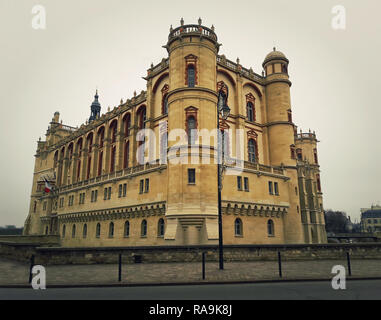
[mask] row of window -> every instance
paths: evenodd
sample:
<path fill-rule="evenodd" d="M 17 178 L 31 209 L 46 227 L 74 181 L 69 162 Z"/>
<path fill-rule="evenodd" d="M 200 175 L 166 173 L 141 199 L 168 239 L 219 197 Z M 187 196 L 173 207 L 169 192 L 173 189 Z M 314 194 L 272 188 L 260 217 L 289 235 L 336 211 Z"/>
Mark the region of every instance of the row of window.
<path fill-rule="evenodd" d="M 163 237 L 165 232 L 165 224 L 164 219 L 159 219 L 157 226 L 157 237 Z M 143 220 L 141 224 L 141 234 L 140 232 L 141 237 L 146 237 L 148 230 L 148 225 L 147 220 Z M 127 239 L 130 235 L 130 222 L 126 221 L 124 225 L 124 229 L 123 234 Z M 113 238 L 115 234 L 115 227 L 114 222 L 110 222 L 108 232 L 108 237 Z M 95 237 L 100 239 L 101 233 L 101 225 L 99 222 L 96 227 Z M 83 224 L 82 237 L 87 239 L 88 231 L 87 224 Z M 72 227 L 71 237 L 76 239 L 77 235 L 77 228 L 75 224 Z M 62 232 L 62 237 L 65 238 L 66 236 L 66 225 L 63 225 Z M 49 232 L 48 227 L 46 227 L 46 235 Z"/>
<path fill-rule="evenodd" d="M 140 181 L 140 193 L 148 193 L 149 191 L 149 179 L 145 179 Z M 119 198 L 128 196 L 127 195 L 127 184 L 125 183 L 126 184 L 121 184 L 119 185 L 119 189 L 118 196 Z M 110 200 L 112 195 L 112 187 L 108 187 L 104 188 L 104 200 Z M 91 202 L 97 202 L 98 192 L 98 190 L 92 190 L 91 193 Z M 85 202 L 86 195 L 85 193 L 81 193 L 80 195 L 79 193 L 79 204 L 84 204 Z M 74 195 L 70 195 L 68 199 L 68 205 L 73 207 L 74 203 Z M 59 199 L 59 207 L 62 208 L 64 207 L 64 199 L 63 197 Z M 46 210 L 47 202 L 44 202 L 43 207 L 44 212 Z"/>
<path fill-rule="evenodd" d="M 239 237 L 243 237 L 243 224 L 241 219 L 237 218 L 234 224 L 235 236 Z M 273 237 L 275 236 L 275 232 L 274 223 L 270 218 L 267 223 L 267 233 L 269 237 Z"/>
<path fill-rule="evenodd" d="M 381 219 L 375 219 L 371 220 L 373 219 L 369 219 L 367 220 L 368 224 L 373 224 L 371 223 L 378 224 L 380 223 L 381 225 Z"/>
<path fill-rule="evenodd" d="M 237 218 L 234 223 L 235 236 L 243 237 L 243 223 L 241 219 Z M 163 219 L 159 219 L 157 226 L 157 237 L 163 237 L 165 232 L 165 223 Z M 270 219 L 267 223 L 267 233 L 269 237 L 275 237 L 275 231 L 274 222 Z M 141 225 L 140 236 L 144 238 L 147 236 L 148 229 L 148 225 L 147 220 L 142 220 Z M 115 234 L 115 226 L 113 222 L 110 222 L 108 232 L 108 237 L 113 238 Z M 130 235 L 130 222 L 126 221 L 124 225 L 124 237 L 128 238 Z M 99 222 L 96 227 L 95 237 L 100 239 L 101 233 L 101 225 Z M 87 224 L 83 224 L 82 237 L 87 239 L 88 231 Z M 75 223 L 72 227 L 72 231 L 71 235 L 72 239 L 77 237 L 77 229 Z M 65 238 L 66 236 L 66 225 L 63 225 L 62 232 L 62 237 Z M 46 230 L 46 234 L 48 234 L 49 230 L 47 225 Z"/>
<path fill-rule="evenodd" d="M 296 159 L 302 161 L 303 159 L 303 153 L 302 149 L 298 148 L 296 150 L 295 145 L 291 145 L 291 157 L 292 159 Z M 317 148 L 313 150 L 314 156 L 314 163 L 317 164 L 318 164 Z"/>

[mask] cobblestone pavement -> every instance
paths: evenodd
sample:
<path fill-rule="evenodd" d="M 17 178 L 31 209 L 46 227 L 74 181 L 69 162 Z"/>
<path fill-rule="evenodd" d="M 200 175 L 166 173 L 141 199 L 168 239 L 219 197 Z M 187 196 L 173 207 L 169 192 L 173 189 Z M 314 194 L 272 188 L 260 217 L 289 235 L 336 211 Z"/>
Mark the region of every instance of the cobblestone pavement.
<path fill-rule="evenodd" d="M 159 263 L 155 264 L 123 264 L 122 271 L 122 283 L 157 283 L 198 282 L 202 281 L 201 263 Z M 118 283 L 118 265 L 114 264 L 109 265 L 100 264 L 98 265 L 55 265 L 46 267 L 47 285 L 114 284 Z M 279 280 L 278 261 L 262 261 L 260 262 L 225 262 L 225 270 L 220 271 L 216 262 L 206 262 L 206 281 L 244 281 Z M 342 265 L 347 268 L 346 260 L 320 260 L 318 261 L 282 261 L 282 267 L 283 279 L 325 279 L 332 278 L 331 270 L 334 265 Z M 29 264 L 17 262 L 0 258 L 0 285 L 27 285 L 29 276 Z M 381 260 L 351 260 L 352 277 L 381 277 Z"/>

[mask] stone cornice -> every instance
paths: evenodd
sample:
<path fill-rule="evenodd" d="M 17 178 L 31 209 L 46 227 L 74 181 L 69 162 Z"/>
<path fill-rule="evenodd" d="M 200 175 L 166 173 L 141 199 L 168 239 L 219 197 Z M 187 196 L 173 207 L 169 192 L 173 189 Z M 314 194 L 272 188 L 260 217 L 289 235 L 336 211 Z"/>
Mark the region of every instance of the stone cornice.
<path fill-rule="evenodd" d="M 60 223 L 75 222 L 102 221 L 124 219 L 162 215 L 166 214 L 165 213 L 166 208 L 166 204 L 165 200 L 160 202 L 155 202 L 140 204 L 136 204 L 127 206 L 95 210 L 91 210 L 73 213 L 61 214 L 58 215 L 58 219 Z"/>

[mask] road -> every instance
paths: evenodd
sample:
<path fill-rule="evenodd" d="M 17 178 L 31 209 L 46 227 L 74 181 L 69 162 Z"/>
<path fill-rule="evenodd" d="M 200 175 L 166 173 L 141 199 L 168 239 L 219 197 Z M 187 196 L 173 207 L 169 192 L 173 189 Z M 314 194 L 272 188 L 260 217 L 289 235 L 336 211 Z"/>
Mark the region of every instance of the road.
<path fill-rule="evenodd" d="M 165 286 L 123 287 L 85 288 L 50 288 L 38 291 L 30 289 L 9 288 L 0 288 L 0 300 L 7 300 L 11 299 L 24 300 L 64 300 L 68 299 L 77 300 L 167 300 L 279 300 L 362 300 L 366 299 L 377 300 L 381 299 L 381 280 L 355 280 L 347 281 L 347 290 L 333 290 L 329 281 L 323 282 L 290 282 L 268 283 L 244 284 L 201 285 L 187 286 Z"/>

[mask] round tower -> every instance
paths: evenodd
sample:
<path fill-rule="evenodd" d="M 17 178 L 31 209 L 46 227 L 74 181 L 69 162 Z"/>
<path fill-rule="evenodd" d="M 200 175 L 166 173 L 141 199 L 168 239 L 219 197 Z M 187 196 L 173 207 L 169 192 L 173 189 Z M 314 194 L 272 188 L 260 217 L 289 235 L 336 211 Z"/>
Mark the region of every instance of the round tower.
<path fill-rule="evenodd" d="M 210 164 L 203 164 L 201 158 L 193 155 L 201 152 L 198 146 L 214 144 L 213 138 L 208 141 L 199 141 L 197 134 L 190 138 L 184 135 L 182 142 L 171 140 L 171 134 L 179 129 L 186 133 L 193 129 L 206 129 L 210 132 L 217 129 L 217 106 L 216 77 L 217 55 L 219 47 L 214 29 L 203 26 L 201 19 L 195 24 L 185 25 L 182 18 L 180 26 L 174 29 L 171 27 L 166 48 L 169 54 L 168 126 L 169 138 L 168 147 L 172 148 L 176 143 L 183 156 L 179 164 L 173 163 L 172 155 L 179 159 L 179 153 L 168 154 L 168 192 L 167 215 L 168 227 L 166 233 L 166 238 L 175 240 L 177 244 L 198 244 L 215 243 L 218 239 L 218 229 L 217 218 L 218 212 L 217 189 L 217 165 L 214 161 L 213 154 L 213 147 L 208 151 L 210 159 Z"/>
<path fill-rule="evenodd" d="M 263 63 L 263 67 L 266 75 L 266 92 L 267 108 L 268 130 L 270 153 L 270 161 L 271 165 L 278 166 L 282 164 L 295 166 L 296 162 L 290 156 L 290 146 L 294 144 L 294 127 L 291 116 L 290 90 L 291 82 L 289 81 L 288 70 L 289 61 L 283 53 L 274 49 L 266 57 Z"/>
<path fill-rule="evenodd" d="M 263 67 L 265 71 L 266 79 L 267 122 L 268 134 L 270 164 L 274 166 L 285 166 L 285 173 L 289 178 L 288 184 L 289 200 L 289 208 L 288 213 L 285 217 L 284 221 L 285 243 L 303 243 L 304 239 L 304 234 L 301 222 L 301 217 L 299 213 L 300 201 L 298 194 L 298 177 L 296 165 L 296 160 L 291 155 L 291 148 L 294 147 L 295 139 L 294 125 L 292 119 L 290 96 L 290 90 L 291 84 L 288 74 L 288 67 L 289 61 L 284 54 L 275 48 L 266 57 L 263 63 Z"/>

